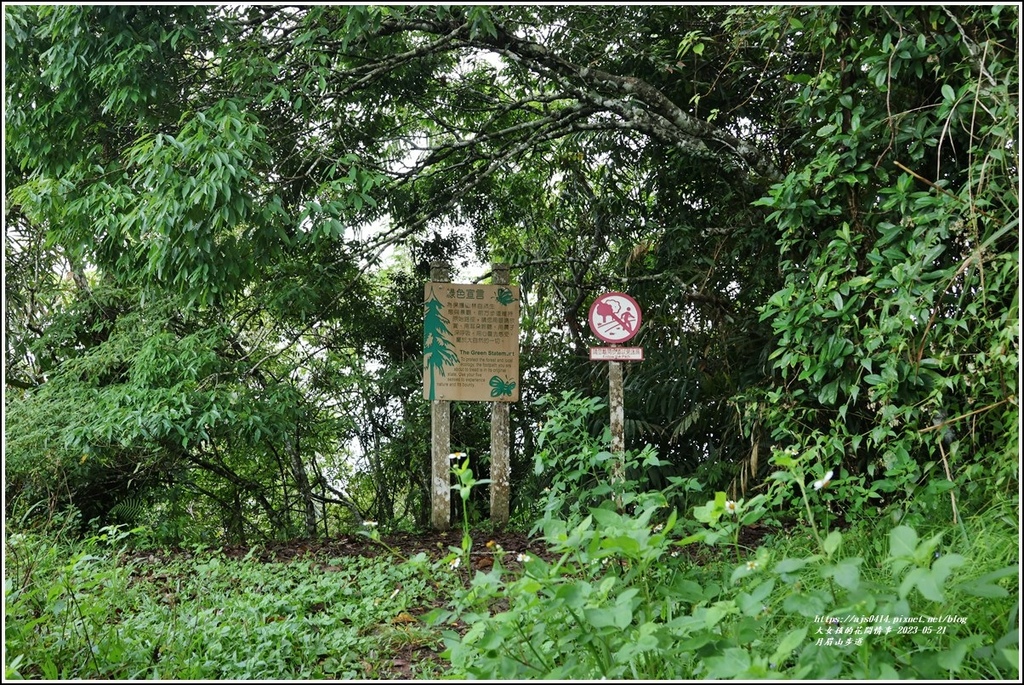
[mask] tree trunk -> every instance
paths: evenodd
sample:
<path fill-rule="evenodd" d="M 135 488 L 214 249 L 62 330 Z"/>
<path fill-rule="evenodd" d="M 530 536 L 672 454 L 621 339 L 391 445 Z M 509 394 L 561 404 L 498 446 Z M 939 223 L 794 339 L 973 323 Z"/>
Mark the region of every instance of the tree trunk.
<path fill-rule="evenodd" d="M 291 460 L 293 474 L 303 506 L 305 535 L 309 538 L 316 538 L 318 530 L 315 503 L 311 486 L 301 457 L 298 428 L 293 442 L 290 439 L 287 447 Z"/>

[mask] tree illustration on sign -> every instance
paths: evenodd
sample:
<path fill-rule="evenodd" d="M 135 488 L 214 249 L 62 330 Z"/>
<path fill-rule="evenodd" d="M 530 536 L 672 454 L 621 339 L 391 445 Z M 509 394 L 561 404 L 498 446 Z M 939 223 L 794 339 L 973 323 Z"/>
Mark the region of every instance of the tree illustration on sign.
<path fill-rule="evenodd" d="M 435 373 L 445 376 L 445 367 L 455 365 L 458 361 L 458 357 L 452 349 L 452 343 L 449 337 L 451 333 L 447 327 L 449 321 L 442 313 L 444 306 L 436 297 L 431 289 L 431 298 L 425 302 L 424 325 L 424 359 L 430 370 L 430 377 L 429 400 L 436 400 L 435 381 Z"/>
<path fill-rule="evenodd" d="M 627 332 L 633 332 L 633 314 L 629 310 L 624 308 L 620 302 L 616 300 L 606 301 L 599 302 L 596 308 L 596 312 L 605 322 L 609 317 L 616 322 Z"/>

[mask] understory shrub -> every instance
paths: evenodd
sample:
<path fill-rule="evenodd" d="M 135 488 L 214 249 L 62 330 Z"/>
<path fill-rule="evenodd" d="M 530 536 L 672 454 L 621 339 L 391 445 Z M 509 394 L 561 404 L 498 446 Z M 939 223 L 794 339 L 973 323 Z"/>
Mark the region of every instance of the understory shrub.
<path fill-rule="evenodd" d="M 475 574 L 448 609 L 435 611 L 431 619 L 442 625 L 460 620 L 469 626 L 463 635 L 447 629 L 445 639 L 455 676 L 472 678 L 609 679 L 770 679 L 1017 678 L 1019 671 L 1017 527 L 1010 498 L 993 510 L 952 523 L 912 526 L 860 519 L 842 532 L 824 517 L 823 495 L 844 479 L 808 461 L 810 456 L 778 451 L 772 461 L 779 467 L 770 493 L 735 502 L 720 492 L 705 504 L 681 515 L 666 506 L 666 495 L 612 486 L 614 458 L 592 442 L 581 446 L 575 434 L 575 449 L 564 462 L 552 457 L 538 466 L 560 464 L 561 471 L 553 477 L 544 513 L 537 523 L 552 560 L 528 557 Z M 803 508 L 804 520 L 752 550 L 739 545 L 739 530 L 760 520 L 782 494 Z M 642 451 L 643 460 L 657 459 L 651 450 Z M 575 490 L 584 480 L 598 485 Z M 837 492 L 860 492 L 852 485 Z"/>

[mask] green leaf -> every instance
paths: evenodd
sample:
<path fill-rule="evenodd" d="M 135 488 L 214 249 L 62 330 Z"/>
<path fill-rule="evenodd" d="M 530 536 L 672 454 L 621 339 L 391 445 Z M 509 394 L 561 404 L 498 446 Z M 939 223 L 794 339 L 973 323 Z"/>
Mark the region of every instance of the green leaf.
<path fill-rule="evenodd" d="M 958 640 L 937 655 L 936 662 L 942 669 L 949 671 L 954 674 L 960 670 L 963 660 L 965 657 L 969 646 L 969 642 L 964 640 Z"/>
<path fill-rule="evenodd" d="M 770 579 L 761 583 L 753 589 L 750 593 L 742 592 L 737 596 L 737 605 L 743 615 L 750 616 L 755 616 L 761 613 L 766 599 L 774 588 L 775 584 L 775 579 Z"/>
<path fill-rule="evenodd" d="M 831 531 L 822 544 L 826 555 L 831 556 L 834 551 L 839 547 L 842 541 L 842 534 L 838 531 Z"/>
<path fill-rule="evenodd" d="M 1009 593 L 1006 588 L 991 582 L 1006 577 L 1013 577 L 1019 574 L 1019 565 L 1012 565 L 959 584 L 954 587 L 954 591 L 962 592 L 969 595 L 990 598 L 996 598 L 1007 597 Z"/>
<path fill-rule="evenodd" d="M 860 585 L 860 572 L 859 567 L 863 560 L 859 557 L 853 557 L 841 560 L 832 569 L 831 574 L 836 584 L 850 592 L 856 592 Z"/>
<path fill-rule="evenodd" d="M 917 533 L 910 527 L 901 525 L 894 528 L 890 531 L 890 556 L 893 558 L 912 558 L 917 547 L 918 541 Z"/>
<path fill-rule="evenodd" d="M 921 595 L 934 602 L 944 602 L 944 597 L 942 591 L 942 583 L 936 575 L 927 569 L 915 568 L 907 575 L 907 579 L 901 584 L 900 591 L 901 598 L 905 598 L 911 586 L 916 586 Z"/>
<path fill-rule="evenodd" d="M 810 559 L 792 558 L 786 558 L 779 562 L 774 568 L 774 572 L 779 575 L 790 573 L 797 571 L 803 568 L 809 563 Z"/>
<path fill-rule="evenodd" d="M 826 608 L 826 603 L 823 597 L 810 593 L 804 592 L 802 593 L 793 593 L 786 598 L 783 603 L 783 608 L 787 613 L 796 614 L 809 618 L 824 615 Z"/>
<path fill-rule="evenodd" d="M 582 606 L 585 602 L 591 591 L 591 587 L 589 583 L 583 582 L 570 582 L 559 586 L 555 593 L 555 599 L 565 603 L 570 608 L 576 609 Z"/>
<path fill-rule="evenodd" d="M 600 545 L 602 549 L 611 550 L 629 558 L 634 559 L 639 557 L 641 549 L 640 543 L 634 538 L 625 535 L 615 536 L 616 537 L 602 539 Z"/>
<path fill-rule="evenodd" d="M 724 650 L 721 656 L 708 657 L 705 661 L 707 668 L 706 678 L 713 680 L 733 679 L 748 671 L 751 666 L 751 657 L 747 650 L 739 647 L 729 647 Z"/>
<path fill-rule="evenodd" d="M 776 664 L 780 664 L 784 662 L 796 648 L 803 644 L 809 627 L 805 626 L 790 631 L 781 639 L 775 651 L 769 661 Z"/>
<path fill-rule="evenodd" d="M 615 511 L 601 507 L 594 507 L 589 509 L 591 515 L 599 526 L 606 528 L 620 527 L 623 523 L 623 517 Z"/>
<path fill-rule="evenodd" d="M 617 604 L 611 607 L 589 608 L 584 609 L 584 615 L 587 621 L 594 627 L 599 629 L 612 627 L 620 629 L 626 628 L 632 622 L 632 610 L 627 604 Z"/>

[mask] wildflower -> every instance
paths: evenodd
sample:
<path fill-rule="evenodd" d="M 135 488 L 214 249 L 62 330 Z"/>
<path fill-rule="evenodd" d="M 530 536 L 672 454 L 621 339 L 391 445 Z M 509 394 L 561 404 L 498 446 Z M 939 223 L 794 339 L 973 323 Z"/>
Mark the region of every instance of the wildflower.
<path fill-rule="evenodd" d="M 828 486 L 833 476 L 833 470 L 829 470 L 822 479 L 814 481 L 813 486 L 814 490 L 820 490 Z"/>
<path fill-rule="evenodd" d="M 461 557 L 455 557 L 450 563 L 450 565 L 453 570 L 458 568 L 460 566 L 461 562 Z"/>
<path fill-rule="evenodd" d="M 448 455 L 448 460 L 457 460 L 466 457 L 466 454 L 463 452 L 453 452 Z"/>
<path fill-rule="evenodd" d="M 516 558 L 518 562 L 525 563 L 530 561 L 531 559 L 530 555 L 523 553 L 519 553 Z"/>
<path fill-rule="evenodd" d="M 756 570 L 758 566 L 757 562 L 755 561 L 748 561 L 746 564 L 747 569 L 751 571 Z"/>
<path fill-rule="evenodd" d="M 678 557 L 680 553 L 678 550 L 673 550 L 670 554 L 671 557 Z"/>
<path fill-rule="evenodd" d="M 378 525 L 377 521 L 367 520 L 363 522 L 362 526 L 369 528 L 376 528 Z"/>
<path fill-rule="evenodd" d="M 664 525 L 659 523 L 653 527 L 652 532 L 657 533 L 661 531 L 664 527 Z"/>
<path fill-rule="evenodd" d="M 736 515 L 737 511 L 737 502 L 730 500 L 725 501 L 725 509 L 727 513 Z"/>

